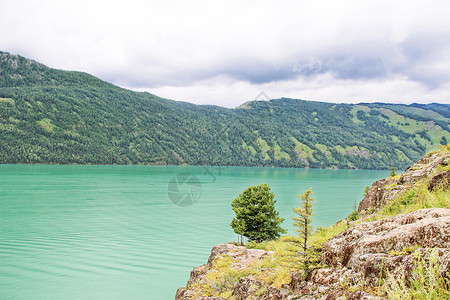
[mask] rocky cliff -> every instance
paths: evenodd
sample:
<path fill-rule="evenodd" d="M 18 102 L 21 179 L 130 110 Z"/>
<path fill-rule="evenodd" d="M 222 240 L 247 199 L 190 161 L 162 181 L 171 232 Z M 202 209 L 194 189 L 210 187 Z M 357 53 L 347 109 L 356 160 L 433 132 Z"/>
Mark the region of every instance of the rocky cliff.
<path fill-rule="evenodd" d="M 351 223 L 351 227 L 332 237 L 322 245 L 321 254 L 322 266 L 314 269 L 305 277 L 304 272 L 291 272 L 285 282 L 267 281 L 260 274 L 281 274 L 281 265 L 276 256 L 289 254 L 285 251 L 269 251 L 228 244 L 217 245 L 213 248 L 207 264 L 194 268 L 186 287 L 181 288 L 177 291 L 176 300 L 197 299 L 317 299 L 389 299 L 394 297 L 390 290 L 398 288 L 400 295 L 398 299 L 412 299 L 410 294 L 401 295 L 401 288 L 405 291 L 418 284 L 421 279 L 419 272 L 428 272 L 423 283 L 434 282 L 432 277 L 439 278 L 444 292 L 432 299 L 450 299 L 449 285 L 450 267 L 450 210 L 449 171 L 450 154 L 447 146 L 443 151 L 430 154 L 420 160 L 398 177 L 385 179 L 375 182 L 359 206 L 359 212 L 383 212 L 384 207 L 400 202 L 402 211 L 416 207 L 415 201 L 422 201 L 421 206 L 426 206 L 437 202 L 420 200 L 420 197 L 430 197 L 434 195 L 444 201 L 441 208 L 436 207 L 419 209 L 390 216 L 371 214 L 373 221 L 361 220 Z M 412 196 L 408 198 L 408 206 L 403 205 L 405 193 Z M 431 288 L 438 289 L 437 285 Z M 428 194 L 421 190 L 427 190 Z"/>
<path fill-rule="evenodd" d="M 387 178 L 376 181 L 369 189 L 365 197 L 361 202 L 358 208 L 358 212 L 378 211 L 388 203 L 410 190 L 416 185 L 424 181 L 428 183 L 428 189 L 432 190 L 440 187 L 448 189 L 448 185 L 450 178 L 450 170 L 448 170 L 450 163 L 450 152 L 445 149 L 443 151 L 431 153 L 420 159 L 417 163 L 406 169 L 404 173 L 400 176 Z"/>

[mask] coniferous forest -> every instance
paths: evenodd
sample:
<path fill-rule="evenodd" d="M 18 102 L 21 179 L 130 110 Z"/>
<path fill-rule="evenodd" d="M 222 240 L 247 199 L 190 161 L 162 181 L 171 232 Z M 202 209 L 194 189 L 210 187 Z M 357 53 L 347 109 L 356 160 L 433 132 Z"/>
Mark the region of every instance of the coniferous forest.
<path fill-rule="evenodd" d="M 396 168 L 406 168 L 427 152 L 447 143 L 450 139 L 450 104 L 414 104 L 410 105 L 377 103 L 337 104 L 283 98 L 266 101 L 251 101 L 233 109 L 209 105 L 198 105 L 164 99 L 148 93 L 136 92 L 118 87 L 85 73 L 52 69 L 34 61 L 4 52 L 0 52 L 0 163 L 87 164 L 162 164 L 217 165 L 340 168 L 390 169 L 394 164 Z"/>

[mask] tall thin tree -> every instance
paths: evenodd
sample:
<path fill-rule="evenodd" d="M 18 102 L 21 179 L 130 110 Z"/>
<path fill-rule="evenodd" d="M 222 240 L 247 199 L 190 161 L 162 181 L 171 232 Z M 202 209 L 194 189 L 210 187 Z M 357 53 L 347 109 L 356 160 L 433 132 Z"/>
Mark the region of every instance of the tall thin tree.
<path fill-rule="evenodd" d="M 312 189 L 310 188 L 300 196 L 298 195 L 300 201 L 301 198 L 301 208 L 297 207 L 293 208 L 294 213 L 297 215 L 293 217 L 294 220 L 293 225 L 299 229 L 295 229 L 299 234 L 303 241 L 302 253 L 303 259 L 303 268 L 308 274 L 310 261 L 309 257 L 308 248 L 308 240 L 313 230 L 312 224 L 313 209 L 312 204 L 315 200 L 311 197 L 312 193 Z"/>

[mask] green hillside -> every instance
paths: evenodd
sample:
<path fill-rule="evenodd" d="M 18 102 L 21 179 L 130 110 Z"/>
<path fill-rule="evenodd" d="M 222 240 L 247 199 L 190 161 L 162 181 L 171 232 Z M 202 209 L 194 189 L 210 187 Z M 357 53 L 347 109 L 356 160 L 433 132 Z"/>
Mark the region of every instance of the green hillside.
<path fill-rule="evenodd" d="M 120 88 L 85 73 L 56 70 L 20 56 L 0 52 L 0 163 L 110 164 L 170 164 L 311 167 L 326 168 L 361 168 L 388 169 L 394 164 L 399 168 L 406 168 L 428 151 L 438 149 L 440 144 L 446 144 L 450 139 L 450 106 L 442 104 L 417 105 L 367 104 L 335 104 L 283 98 L 266 101 L 253 101 L 234 109 L 167 100 L 148 93 L 140 93 Z"/>

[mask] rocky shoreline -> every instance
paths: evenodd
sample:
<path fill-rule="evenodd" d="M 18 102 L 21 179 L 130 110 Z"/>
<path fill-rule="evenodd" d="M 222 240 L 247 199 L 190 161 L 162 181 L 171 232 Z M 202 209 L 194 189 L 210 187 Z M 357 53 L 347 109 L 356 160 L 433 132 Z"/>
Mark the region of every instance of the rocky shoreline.
<path fill-rule="evenodd" d="M 359 224 L 330 239 L 325 245 L 322 254 L 322 259 L 328 264 L 329 268 L 319 269 L 314 270 L 306 281 L 298 274 L 293 274 L 290 284 L 277 288 L 271 287 L 259 298 L 251 297 L 264 283 L 250 276 L 241 278 L 234 288 L 232 293 L 236 300 L 251 299 L 337 299 L 345 295 L 346 299 L 382 299 L 361 291 L 349 292 L 346 287 L 360 285 L 363 281 L 366 286 L 376 287 L 382 271 L 400 275 L 404 270 L 407 276 L 411 272 L 415 255 L 420 252 L 426 259 L 433 248 L 437 252 L 441 275 L 450 272 L 450 209 L 433 208 L 419 210 L 415 212 L 373 222 Z M 227 243 L 214 246 L 207 264 L 194 268 L 186 287 L 178 289 L 176 299 L 182 300 L 193 299 L 225 299 L 218 297 L 196 297 L 194 292 L 190 289 L 194 283 L 207 284 L 207 277 L 210 272 L 217 272 L 214 268 L 214 262 L 217 257 L 228 256 L 233 259 L 233 268 L 240 269 L 254 261 L 273 254 L 268 251 L 248 248 Z M 406 249 L 412 249 L 409 253 Z"/>
<path fill-rule="evenodd" d="M 401 278 L 407 286 L 410 283 L 418 257 L 426 264 L 432 261 L 437 265 L 439 275 L 445 277 L 450 275 L 450 208 L 425 208 L 369 222 L 354 222 L 351 227 L 327 240 L 321 249 L 321 261 L 327 266 L 313 270 L 306 279 L 302 273 L 290 273 L 290 282 L 277 287 L 266 283 L 255 274 L 240 277 L 229 285 L 229 294 L 225 297 L 199 294 L 199 287 L 211 285 L 211 278 L 216 277 L 220 271 L 217 267 L 225 258 L 229 263 L 229 268 L 234 272 L 240 272 L 249 266 L 264 260 L 272 259 L 274 252 L 258 249 L 251 249 L 229 243 L 214 246 L 207 263 L 194 269 L 186 286 L 178 289 L 176 296 L 176 300 L 201 299 L 208 300 L 231 299 L 241 300 L 248 299 L 320 299 L 324 300 L 343 299 L 387 299 L 376 295 L 376 290 L 386 279 Z M 359 206 L 358 211 L 361 217 L 378 212 L 388 204 L 414 187 L 418 183 L 426 183 L 429 191 L 438 188 L 448 192 L 450 154 L 448 150 L 427 155 L 405 171 L 403 175 L 380 180 L 374 183 Z"/>

